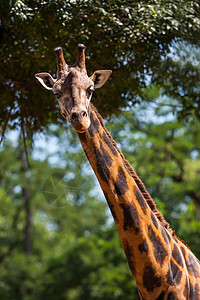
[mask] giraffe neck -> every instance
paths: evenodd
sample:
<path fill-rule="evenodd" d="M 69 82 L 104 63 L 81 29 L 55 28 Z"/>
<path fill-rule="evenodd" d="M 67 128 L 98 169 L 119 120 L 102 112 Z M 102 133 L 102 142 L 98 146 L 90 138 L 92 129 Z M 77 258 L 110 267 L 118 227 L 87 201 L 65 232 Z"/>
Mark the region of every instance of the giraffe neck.
<path fill-rule="evenodd" d="M 187 247 L 179 240 L 171 234 L 166 223 L 161 224 L 160 220 L 156 216 L 145 198 L 148 196 L 138 185 L 134 179 L 128 166 L 123 157 L 112 142 L 109 134 L 106 129 L 95 108 L 90 104 L 90 116 L 91 124 L 88 130 L 84 133 L 79 133 L 79 138 L 88 159 L 93 169 L 102 189 L 112 213 L 129 266 L 139 288 L 142 299 L 165 299 L 164 295 L 172 293 L 179 299 L 189 299 L 189 288 L 191 281 L 195 282 L 197 273 L 191 279 L 187 269 L 187 258 L 192 256 L 195 268 L 200 276 L 200 267 L 196 259 Z M 165 298 L 168 299 L 177 299 L 175 298 Z"/>

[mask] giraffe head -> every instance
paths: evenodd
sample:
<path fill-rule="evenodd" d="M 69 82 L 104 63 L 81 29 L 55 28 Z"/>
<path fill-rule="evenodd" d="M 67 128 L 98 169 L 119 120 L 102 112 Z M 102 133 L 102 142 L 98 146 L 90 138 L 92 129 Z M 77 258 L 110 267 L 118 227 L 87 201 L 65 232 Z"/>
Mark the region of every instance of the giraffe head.
<path fill-rule="evenodd" d="M 87 74 L 85 63 L 85 46 L 79 43 L 76 61 L 74 65 L 69 65 L 65 62 L 62 49 L 63 48 L 59 47 L 54 50 L 56 54 L 57 58 L 57 79 L 55 79 L 48 73 L 38 73 L 34 75 L 42 85 L 48 90 L 52 91 L 56 97 L 59 103 L 62 115 L 66 119 L 70 122 L 72 127 L 78 132 L 83 133 L 88 129 L 90 125 L 89 104 L 91 100 L 92 94 L 94 90 L 103 86 L 109 77 L 112 71 L 108 70 L 101 70 L 95 71 L 90 78 Z"/>

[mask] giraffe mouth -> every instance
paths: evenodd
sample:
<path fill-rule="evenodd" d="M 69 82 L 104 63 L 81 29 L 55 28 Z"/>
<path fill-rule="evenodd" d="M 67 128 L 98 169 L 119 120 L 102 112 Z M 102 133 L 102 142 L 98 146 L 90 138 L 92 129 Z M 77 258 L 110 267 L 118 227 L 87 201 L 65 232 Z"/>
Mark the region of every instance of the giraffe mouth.
<path fill-rule="evenodd" d="M 87 118 L 84 118 L 84 120 L 75 120 L 71 118 L 71 124 L 72 128 L 78 132 L 79 133 L 83 133 L 87 131 L 90 125 L 90 120 L 87 116 Z"/>

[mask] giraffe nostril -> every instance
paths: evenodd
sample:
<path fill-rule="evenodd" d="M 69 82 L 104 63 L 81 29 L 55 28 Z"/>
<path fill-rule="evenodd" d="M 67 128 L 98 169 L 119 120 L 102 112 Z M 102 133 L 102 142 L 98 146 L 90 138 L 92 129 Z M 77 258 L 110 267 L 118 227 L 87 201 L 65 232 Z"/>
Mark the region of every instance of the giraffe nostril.
<path fill-rule="evenodd" d="M 71 119 L 74 120 L 79 120 L 77 119 L 81 120 L 83 118 L 87 117 L 87 112 L 86 111 L 83 111 L 79 112 L 73 112 L 71 115 Z"/>
<path fill-rule="evenodd" d="M 73 114 L 72 112 L 71 118 L 75 120 L 76 119 L 78 119 L 79 114 L 74 112 Z"/>
<path fill-rule="evenodd" d="M 87 116 L 87 114 L 84 110 L 82 113 L 82 116 L 83 118 Z"/>

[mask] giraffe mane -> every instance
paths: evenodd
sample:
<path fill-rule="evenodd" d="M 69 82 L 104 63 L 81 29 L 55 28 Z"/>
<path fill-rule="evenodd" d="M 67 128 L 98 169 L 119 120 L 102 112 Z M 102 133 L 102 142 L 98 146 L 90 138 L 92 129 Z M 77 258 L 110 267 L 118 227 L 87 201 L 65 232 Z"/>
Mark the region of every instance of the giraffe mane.
<path fill-rule="evenodd" d="M 141 180 L 135 172 L 118 147 L 116 143 L 109 132 L 105 126 L 105 125 L 101 116 L 98 112 L 96 108 L 92 103 L 91 105 L 92 109 L 95 113 L 101 125 L 105 131 L 110 140 L 112 144 L 116 149 L 120 155 L 126 167 L 131 175 L 135 181 L 139 189 L 147 203 L 151 210 L 156 216 L 162 225 L 168 232 L 174 236 L 179 240 L 182 242 L 189 248 L 182 240 L 175 235 L 175 231 L 171 229 L 169 223 L 165 220 L 163 216 L 158 210 L 156 205 L 154 201 L 151 197 L 142 181 Z"/>

